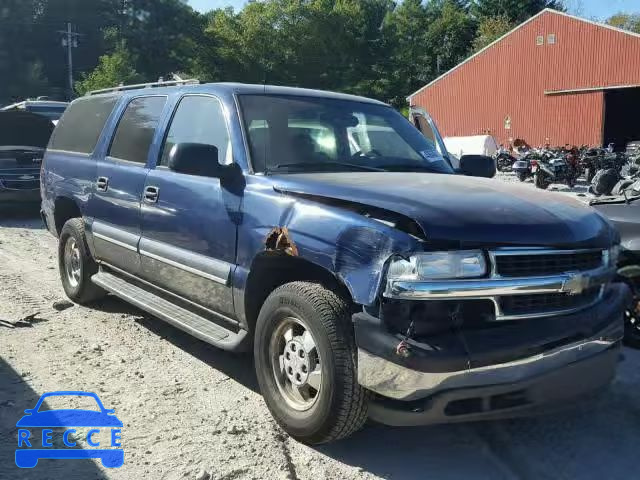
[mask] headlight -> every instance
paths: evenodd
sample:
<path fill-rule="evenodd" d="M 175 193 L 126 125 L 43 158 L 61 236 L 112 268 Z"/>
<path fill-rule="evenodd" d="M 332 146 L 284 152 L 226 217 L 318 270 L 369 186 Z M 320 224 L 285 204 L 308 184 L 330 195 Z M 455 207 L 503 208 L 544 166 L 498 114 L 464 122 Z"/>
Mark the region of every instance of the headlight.
<path fill-rule="evenodd" d="M 415 254 L 407 259 L 394 259 L 390 264 L 387 275 L 388 280 L 422 280 L 468 278 L 482 277 L 486 274 L 487 268 L 485 257 L 482 251 L 452 251 L 450 252 L 435 252 Z"/>

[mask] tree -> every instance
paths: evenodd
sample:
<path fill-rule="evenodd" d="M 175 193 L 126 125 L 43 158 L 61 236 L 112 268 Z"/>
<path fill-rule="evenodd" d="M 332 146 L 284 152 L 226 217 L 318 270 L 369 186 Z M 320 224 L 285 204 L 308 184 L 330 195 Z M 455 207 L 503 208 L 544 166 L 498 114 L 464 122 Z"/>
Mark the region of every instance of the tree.
<path fill-rule="evenodd" d="M 107 29 L 118 25 L 119 13 L 123 0 L 34 0 L 35 24 L 30 39 L 38 53 L 38 59 L 42 64 L 43 73 L 49 82 L 48 95 L 60 98 L 68 98 L 68 75 L 67 52 L 61 43 L 63 36 L 60 32 L 67 29 L 67 22 L 71 23 L 74 30 L 81 34 L 78 40 L 78 45 L 73 51 L 74 78 L 79 78 L 82 72 L 90 71 L 98 65 L 99 58 L 115 47 L 106 42 L 103 32 Z"/>
<path fill-rule="evenodd" d="M 640 33 L 640 14 L 627 14 L 622 12 L 610 17 L 607 21 L 607 23 L 612 26 L 633 32 Z"/>
<path fill-rule="evenodd" d="M 482 19 L 479 23 L 475 39 L 473 41 L 473 50 L 477 52 L 489 45 L 502 36 L 514 28 L 515 26 L 505 15 L 494 17 L 487 17 Z"/>
<path fill-rule="evenodd" d="M 432 61 L 434 57 L 433 45 L 427 43 L 427 33 L 430 23 L 435 19 L 420 0 L 405 0 L 394 10 L 387 13 L 383 26 L 382 33 L 390 52 L 384 57 L 389 61 L 383 73 L 390 83 L 391 97 L 392 103 L 399 106 L 404 104 L 406 95 L 428 82 L 435 74 Z"/>
<path fill-rule="evenodd" d="M 135 70 L 135 58 L 127 49 L 124 45 L 120 45 L 112 54 L 106 55 L 100 57 L 98 66 L 91 72 L 84 76 L 82 80 L 76 83 L 76 91 L 81 95 L 93 90 L 114 87 L 120 84 L 133 84 L 143 82 L 143 77 Z"/>
<path fill-rule="evenodd" d="M 477 18 L 496 17 L 506 17 L 511 22 L 517 24 L 522 22 L 546 8 L 550 8 L 558 10 L 564 11 L 564 7 L 561 0 L 473 0 L 471 3 L 471 11 Z"/>
<path fill-rule="evenodd" d="M 426 42 L 433 47 L 432 70 L 437 75 L 444 73 L 458 64 L 469 55 L 472 42 L 475 36 L 476 24 L 459 2 L 451 0 L 444 0 L 437 12 L 437 17 L 429 26 L 427 30 Z"/>
<path fill-rule="evenodd" d="M 203 34 L 204 18 L 189 7 L 186 0 L 117 0 L 122 6 L 116 24 L 118 32 L 118 41 L 124 41 L 128 49 L 138 60 L 138 71 L 149 81 L 156 81 L 161 75 L 165 77 L 177 71 L 191 71 L 194 66 L 195 56 L 199 51 L 199 44 Z"/>
<path fill-rule="evenodd" d="M 4 0 L 0 9 L 0 105 L 23 99 L 29 96 L 47 95 L 47 84 L 39 57 L 39 52 L 33 41 L 33 34 L 37 30 L 36 23 L 39 19 L 36 0 Z"/>

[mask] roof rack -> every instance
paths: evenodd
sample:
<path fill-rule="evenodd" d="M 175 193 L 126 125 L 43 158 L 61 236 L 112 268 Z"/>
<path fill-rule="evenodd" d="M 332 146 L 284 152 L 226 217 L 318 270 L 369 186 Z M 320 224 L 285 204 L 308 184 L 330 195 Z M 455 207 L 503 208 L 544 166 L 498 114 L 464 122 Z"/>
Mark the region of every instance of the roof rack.
<path fill-rule="evenodd" d="M 193 78 L 193 79 L 162 81 L 148 83 L 129 85 L 122 85 L 115 87 L 96 90 L 88 92 L 86 95 L 94 95 L 114 92 L 148 88 L 153 88 L 182 85 L 193 85 L 200 84 L 200 80 Z"/>

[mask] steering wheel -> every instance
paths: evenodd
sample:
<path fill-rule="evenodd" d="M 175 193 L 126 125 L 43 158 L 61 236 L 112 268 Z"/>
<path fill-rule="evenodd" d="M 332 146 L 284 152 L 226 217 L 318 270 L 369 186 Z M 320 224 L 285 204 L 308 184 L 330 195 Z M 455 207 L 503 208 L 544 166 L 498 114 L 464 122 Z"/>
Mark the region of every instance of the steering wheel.
<path fill-rule="evenodd" d="M 365 153 L 361 150 L 354 153 L 351 158 L 354 159 L 361 157 L 371 157 L 375 158 L 378 157 L 382 157 L 382 154 L 378 151 L 374 149 L 373 149 Z"/>

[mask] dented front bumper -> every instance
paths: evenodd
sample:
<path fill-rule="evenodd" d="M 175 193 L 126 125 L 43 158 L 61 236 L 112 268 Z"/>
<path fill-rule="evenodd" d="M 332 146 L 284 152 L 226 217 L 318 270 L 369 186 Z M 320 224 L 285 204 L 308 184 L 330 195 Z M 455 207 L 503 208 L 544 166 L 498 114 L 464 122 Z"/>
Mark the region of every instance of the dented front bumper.
<path fill-rule="evenodd" d="M 517 322 L 509 328 L 491 332 L 491 327 L 480 333 L 459 331 L 440 335 L 437 342 L 409 342 L 409 354 L 400 356 L 395 349 L 403 337 L 388 332 L 382 321 L 364 312 L 353 315 L 358 347 L 358 378 L 361 385 L 379 395 L 371 408 L 373 417 L 381 422 L 397 425 L 435 423 L 510 415 L 517 411 L 559 402 L 568 397 L 579 396 L 605 386 L 614 376 L 619 347 L 624 332 L 622 311 L 630 297 L 625 285 L 615 284 L 607 287 L 603 300 L 591 308 L 569 315 L 547 318 L 539 327 L 544 328 L 555 322 L 575 328 L 572 335 L 562 331 L 563 338 L 541 336 L 528 340 L 513 334 L 518 328 Z M 491 338 L 495 343 L 474 348 Z M 529 319 L 523 329 L 527 330 L 536 319 Z M 515 335 L 510 343 L 508 335 Z"/>

